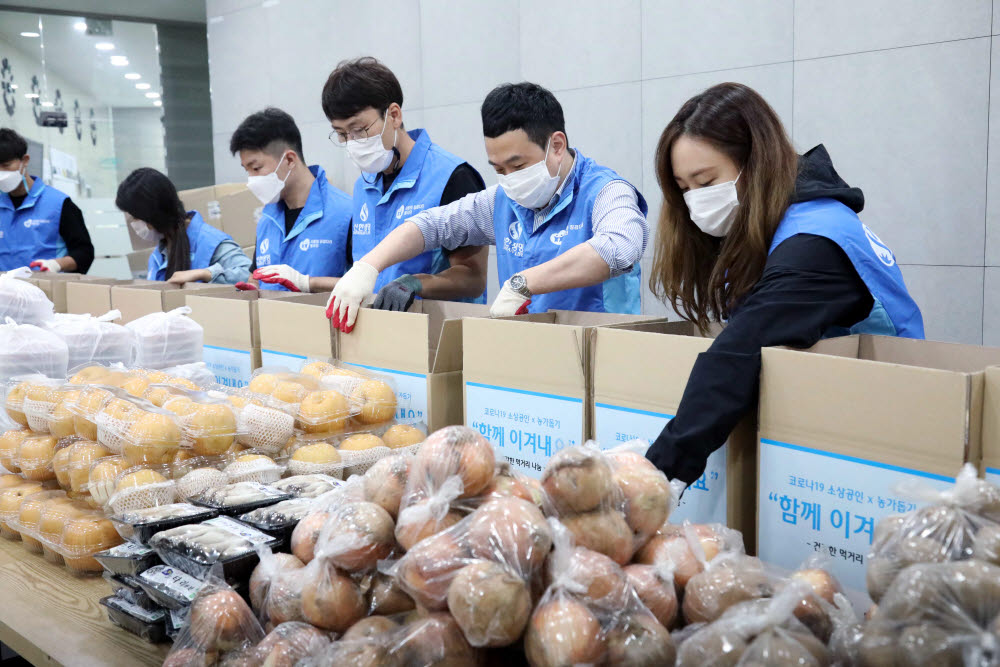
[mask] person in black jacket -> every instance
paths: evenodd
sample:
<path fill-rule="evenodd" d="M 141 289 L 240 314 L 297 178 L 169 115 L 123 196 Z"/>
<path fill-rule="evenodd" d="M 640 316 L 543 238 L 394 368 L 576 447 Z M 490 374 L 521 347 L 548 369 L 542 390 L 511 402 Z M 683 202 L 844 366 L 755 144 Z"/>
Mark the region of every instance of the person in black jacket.
<path fill-rule="evenodd" d="M 649 449 L 646 456 L 669 477 L 691 484 L 703 474 L 708 456 L 722 445 L 734 427 L 757 403 L 762 347 L 782 345 L 805 349 L 824 337 L 858 332 L 924 338 L 920 310 L 909 295 L 892 252 L 857 216 L 864 205 L 864 193 L 841 180 L 822 144 L 797 157 L 776 113 L 759 94 L 744 85 L 728 83 L 715 86 L 687 101 L 661 134 L 656 153 L 657 176 L 665 201 L 660 214 L 651 284 L 653 292 L 705 332 L 713 321 L 727 324 L 708 350 L 696 360 L 675 418 L 668 423 Z"/>

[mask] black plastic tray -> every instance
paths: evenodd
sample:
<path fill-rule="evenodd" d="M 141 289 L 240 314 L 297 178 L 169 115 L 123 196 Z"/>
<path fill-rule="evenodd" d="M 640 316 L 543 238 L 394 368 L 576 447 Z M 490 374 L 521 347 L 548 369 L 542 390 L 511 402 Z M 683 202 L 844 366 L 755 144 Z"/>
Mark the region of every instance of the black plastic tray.
<path fill-rule="evenodd" d="M 151 643 L 162 643 L 167 641 L 165 613 L 160 611 L 161 615 L 157 621 L 152 622 L 136 617 L 117 605 L 122 603 L 121 599 L 114 596 L 109 596 L 101 599 L 100 603 L 107 609 L 109 620 L 113 623 Z"/>
<path fill-rule="evenodd" d="M 186 608 L 191 604 L 192 600 L 174 596 L 169 592 L 140 576 L 135 578 L 136 583 L 146 595 L 163 608 L 167 610 L 180 610 Z M 179 570 L 179 568 L 171 568 L 169 565 L 164 567 L 164 572 L 175 574 L 174 570 Z M 180 573 L 190 577 L 188 573 L 182 572 Z"/>
<path fill-rule="evenodd" d="M 140 523 L 132 523 L 117 517 L 110 517 L 120 535 L 125 539 L 131 542 L 145 546 L 154 534 L 161 531 L 188 524 L 201 522 L 217 515 L 217 510 L 199 504 L 203 511 L 187 516 L 170 518 Z"/>
<path fill-rule="evenodd" d="M 117 596 L 147 611 L 153 612 L 161 610 L 162 606 L 152 599 L 139 584 L 137 580 L 130 575 L 114 575 L 108 572 L 104 572 L 104 578 L 109 584 L 112 592 Z"/>
<path fill-rule="evenodd" d="M 189 501 L 193 504 L 213 510 L 219 514 L 235 517 L 260 508 L 270 506 L 292 498 L 292 495 L 283 493 L 282 495 L 270 497 L 253 502 L 230 506 L 218 506 L 195 499 Z"/>
<path fill-rule="evenodd" d="M 247 581 L 260 560 L 255 547 L 249 551 L 242 554 L 210 562 L 204 562 L 179 552 L 164 548 L 156 550 L 158 554 L 164 563 L 168 564 L 198 579 L 204 579 L 215 564 L 220 563 L 223 569 L 223 575 L 227 582 L 234 583 Z M 281 539 L 266 533 L 271 539 L 262 543 L 273 550 L 277 549 L 283 544 Z M 244 524 L 247 528 L 258 529 Z M 229 519 L 238 523 L 243 523 L 233 519 Z"/>
<path fill-rule="evenodd" d="M 128 556 L 121 556 L 113 555 L 114 550 L 121 547 L 115 547 L 95 554 L 94 558 L 109 572 L 116 575 L 137 575 L 149 568 L 161 563 L 159 556 L 150 548 L 147 553 Z"/>

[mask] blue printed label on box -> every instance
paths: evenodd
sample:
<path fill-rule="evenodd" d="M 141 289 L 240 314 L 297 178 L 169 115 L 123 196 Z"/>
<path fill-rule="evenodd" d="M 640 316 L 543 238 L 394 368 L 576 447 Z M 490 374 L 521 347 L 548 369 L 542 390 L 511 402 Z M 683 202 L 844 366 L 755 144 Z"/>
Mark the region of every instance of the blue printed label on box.
<path fill-rule="evenodd" d="M 1000 469 L 987 467 L 985 469 L 985 480 L 989 482 L 994 485 L 1000 485 Z"/>
<path fill-rule="evenodd" d="M 414 373 L 345 362 L 345 365 L 356 366 L 386 376 L 394 384 L 397 400 L 397 410 L 396 417 L 398 421 L 410 423 L 417 422 L 427 423 L 427 378 L 425 374 Z"/>
<path fill-rule="evenodd" d="M 249 351 L 238 350 L 215 346 L 205 345 L 203 351 L 203 360 L 207 367 L 215 376 L 218 383 L 228 387 L 239 388 L 246 386 L 251 380 L 253 368 L 252 357 Z"/>
<path fill-rule="evenodd" d="M 578 398 L 532 392 L 476 383 L 465 383 L 466 408 L 465 423 L 477 430 L 493 444 L 498 457 L 503 456 L 513 468 L 533 478 L 539 478 L 550 457 L 563 448 L 580 444 L 582 440 L 583 402 Z"/>
<path fill-rule="evenodd" d="M 670 515 L 671 523 L 680 523 L 687 520 L 697 523 L 717 523 L 726 524 L 727 516 L 726 477 L 727 444 L 723 446 L 708 457 L 705 473 L 685 491 L 679 507 Z M 622 407 L 598 402 L 595 406 L 595 438 L 603 449 L 609 449 L 637 438 L 652 443 L 673 415 Z"/>
<path fill-rule="evenodd" d="M 794 570 L 811 554 L 820 553 L 830 558 L 833 572 L 843 586 L 855 593 L 847 596 L 858 605 L 864 601 L 866 561 L 869 555 L 874 527 L 884 517 L 914 510 L 919 504 L 899 496 L 891 490 L 895 484 L 904 480 L 915 480 L 942 491 L 955 483 L 953 478 L 770 440 L 762 438 L 759 457 L 758 538 L 760 559 Z"/>
<path fill-rule="evenodd" d="M 304 366 L 307 361 L 307 357 L 303 355 L 299 355 L 268 350 L 262 350 L 261 357 L 261 363 L 262 367 L 278 366 L 286 368 L 290 371 L 297 372 Z"/>

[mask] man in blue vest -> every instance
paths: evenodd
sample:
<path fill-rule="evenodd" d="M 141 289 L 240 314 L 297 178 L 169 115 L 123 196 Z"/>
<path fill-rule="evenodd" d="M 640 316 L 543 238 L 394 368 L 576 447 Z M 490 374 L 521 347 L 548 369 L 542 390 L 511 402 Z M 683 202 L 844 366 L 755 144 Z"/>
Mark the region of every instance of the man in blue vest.
<path fill-rule="evenodd" d="M 363 174 L 356 181 L 353 193 L 352 256 L 356 261 L 370 251 L 393 230 L 421 211 L 448 204 L 485 187 L 482 177 L 471 165 L 434 144 L 424 129 L 405 130 L 402 113 L 403 93 L 396 76 L 383 64 L 370 56 L 340 63 L 327 79 L 322 96 L 323 109 L 333 128 L 329 140 L 345 150 Z M 458 300 L 485 303 L 488 247 L 443 248 L 435 247 L 381 271 L 373 288 L 379 293 L 373 305 L 377 308 L 406 311 L 417 295 L 425 298 Z"/>
<path fill-rule="evenodd" d="M 300 133 L 293 118 L 282 110 L 271 107 L 246 117 L 231 137 L 230 149 L 233 154 L 239 153 L 241 163 L 248 175 L 248 187 L 264 206 L 257 226 L 255 258 L 250 270 L 259 289 L 281 289 L 299 292 L 330 291 L 350 265 L 349 240 L 351 198 L 328 182 L 324 169 L 318 165 L 308 166 L 304 160 Z"/>
<path fill-rule="evenodd" d="M 551 92 L 533 83 L 504 84 L 488 93 L 481 110 L 487 155 L 498 176 L 499 184 L 446 206 L 422 212 L 408 220 L 356 263 L 335 288 L 327 310 L 336 327 L 350 331 L 363 298 L 371 292 L 379 271 L 428 250 L 466 245 L 496 244 L 499 279 L 503 287 L 491 307 L 491 316 L 498 317 L 557 308 L 582 311 L 640 313 L 640 262 L 648 237 L 645 200 L 635 188 L 610 169 L 599 165 L 569 145 L 561 106 Z"/>
<path fill-rule="evenodd" d="M 45 184 L 36 176 L 31 176 L 28 171 L 30 159 L 26 140 L 12 129 L 0 127 L 0 272 L 26 266 L 42 271 L 87 273 L 94 258 L 94 249 L 81 211 L 65 193 Z"/>

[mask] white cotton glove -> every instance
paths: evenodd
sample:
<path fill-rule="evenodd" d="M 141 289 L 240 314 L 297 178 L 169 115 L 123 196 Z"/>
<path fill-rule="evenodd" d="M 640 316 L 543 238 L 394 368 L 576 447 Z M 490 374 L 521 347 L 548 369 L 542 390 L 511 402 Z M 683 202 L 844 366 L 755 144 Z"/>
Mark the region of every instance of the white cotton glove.
<path fill-rule="evenodd" d="M 510 287 L 510 283 L 508 279 L 503 285 L 500 292 L 491 306 L 490 311 L 490 316 L 494 318 L 511 316 L 524 314 L 528 312 L 527 307 L 531 302 L 530 298 L 524 296 Z"/>
<path fill-rule="evenodd" d="M 306 293 L 310 293 L 310 277 L 301 273 L 287 265 L 281 264 L 277 265 L 271 265 L 260 268 L 254 271 L 253 278 L 257 279 L 262 282 L 273 284 L 279 284 L 285 287 L 291 291 Z"/>
<path fill-rule="evenodd" d="M 326 315 L 332 321 L 333 326 L 348 334 L 353 330 L 359 309 L 366 299 L 372 299 L 375 286 L 379 273 L 374 267 L 364 262 L 358 261 L 353 266 L 336 284 L 327 305 Z"/>
<path fill-rule="evenodd" d="M 62 271 L 61 266 L 56 259 L 49 259 L 43 260 L 39 259 L 31 262 L 30 267 L 36 269 L 41 272 L 59 273 Z"/>

